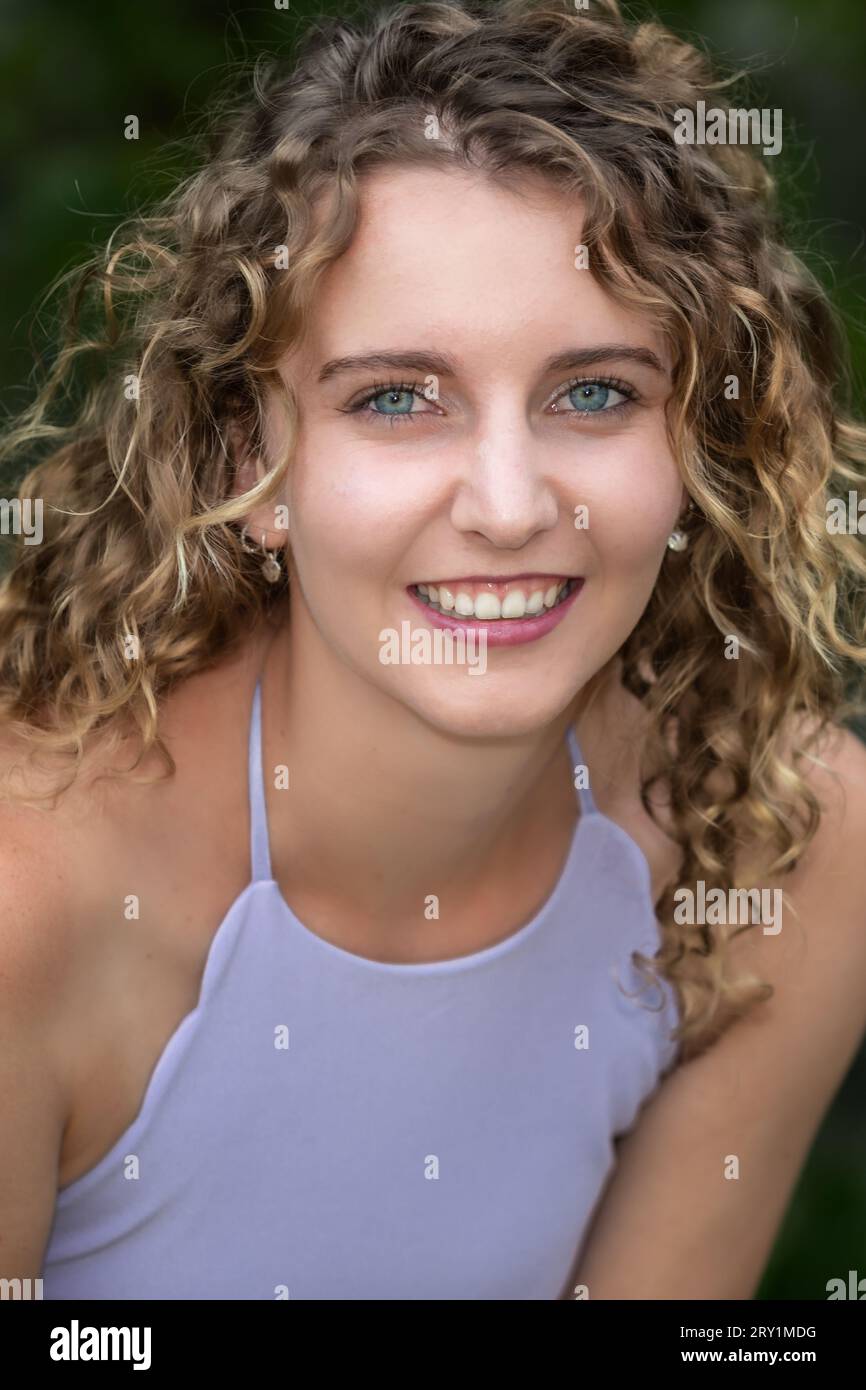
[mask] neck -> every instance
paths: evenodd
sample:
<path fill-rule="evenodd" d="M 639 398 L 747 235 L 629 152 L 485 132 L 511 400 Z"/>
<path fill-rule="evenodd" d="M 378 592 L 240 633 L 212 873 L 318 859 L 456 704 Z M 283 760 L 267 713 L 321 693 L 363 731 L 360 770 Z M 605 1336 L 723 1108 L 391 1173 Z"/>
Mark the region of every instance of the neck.
<path fill-rule="evenodd" d="M 262 676 L 265 778 L 273 786 L 272 768 L 280 763 L 289 766 L 289 790 L 268 796 L 273 876 L 291 884 L 293 901 L 319 903 L 342 897 L 355 920 L 369 923 L 424 921 L 425 899 L 434 894 L 465 909 L 497 876 L 517 872 L 542 850 L 550 835 L 570 834 L 578 811 L 566 734 L 581 696 L 550 725 L 526 735 L 472 739 L 440 731 L 338 662 L 302 614 L 281 625 L 270 647 Z"/>

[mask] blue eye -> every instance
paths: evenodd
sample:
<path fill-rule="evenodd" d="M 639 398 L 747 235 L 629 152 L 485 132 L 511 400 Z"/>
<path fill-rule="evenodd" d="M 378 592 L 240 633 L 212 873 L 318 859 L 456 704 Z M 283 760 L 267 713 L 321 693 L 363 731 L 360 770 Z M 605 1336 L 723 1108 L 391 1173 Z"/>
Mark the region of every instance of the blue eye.
<path fill-rule="evenodd" d="M 599 383 L 586 383 L 569 390 L 569 398 L 576 408 L 584 408 L 591 411 L 603 409 L 610 394 L 609 388 Z"/>
<path fill-rule="evenodd" d="M 614 410 L 631 401 L 633 397 L 608 382 L 600 380 L 573 382 L 565 394 L 575 409 L 573 413 L 588 414 Z M 612 396 L 618 397 L 618 400 L 611 401 Z"/>
<path fill-rule="evenodd" d="M 401 382 L 403 383 L 378 384 L 367 392 L 364 396 L 346 409 L 345 413 L 365 416 L 385 421 L 392 426 L 402 421 L 411 423 L 420 415 L 435 415 L 431 409 L 413 409 L 414 402 L 426 402 L 426 396 L 420 391 L 418 382 Z M 379 408 L 380 401 L 385 408 Z"/>
<path fill-rule="evenodd" d="M 410 413 L 415 394 L 414 390 L 401 388 L 397 389 L 391 388 L 367 399 L 367 403 L 371 405 L 385 398 L 390 408 L 383 410 L 375 409 L 373 413 L 387 415 L 401 415 Z M 406 405 L 405 409 L 397 408 L 398 404 Z M 402 397 L 402 402 L 398 399 Z"/>

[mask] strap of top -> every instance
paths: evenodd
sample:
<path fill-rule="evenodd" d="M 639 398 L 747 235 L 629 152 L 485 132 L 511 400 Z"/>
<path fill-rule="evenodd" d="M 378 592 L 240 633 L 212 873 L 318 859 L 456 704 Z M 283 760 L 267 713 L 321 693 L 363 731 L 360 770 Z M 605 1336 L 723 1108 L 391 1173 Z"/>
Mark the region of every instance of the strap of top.
<path fill-rule="evenodd" d="M 573 727 L 570 723 L 567 730 L 567 737 L 572 760 L 573 769 L 586 766 L 587 772 L 587 780 L 589 781 L 589 770 L 582 753 Z M 583 788 L 576 788 L 579 799 L 582 815 L 594 815 L 597 809 L 593 795 L 590 787 Z"/>
<path fill-rule="evenodd" d="M 249 735 L 248 773 L 250 820 L 250 851 L 252 875 L 253 880 L 268 880 L 272 878 L 263 768 L 261 679 L 256 682 L 253 698 Z"/>

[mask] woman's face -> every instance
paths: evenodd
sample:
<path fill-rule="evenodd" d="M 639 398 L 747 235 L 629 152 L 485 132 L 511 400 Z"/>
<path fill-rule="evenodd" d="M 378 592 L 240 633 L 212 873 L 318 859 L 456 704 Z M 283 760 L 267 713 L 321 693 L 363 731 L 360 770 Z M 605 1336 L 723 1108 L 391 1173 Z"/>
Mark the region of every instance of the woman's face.
<path fill-rule="evenodd" d="M 666 554 L 666 540 L 687 498 L 666 435 L 664 405 L 670 391 L 669 358 L 653 324 L 614 303 L 580 264 L 581 209 L 535 178 L 520 197 L 475 175 L 403 169 L 368 175 L 362 185 L 361 218 L 351 247 L 320 280 L 311 331 L 279 366 L 299 402 L 299 435 L 287 487 L 292 555 L 292 645 L 296 656 L 317 647 L 316 669 L 338 679 L 350 672 L 443 731 L 466 736 L 525 734 L 553 721 L 621 646 L 643 613 Z M 568 579 L 580 579 L 560 606 L 550 607 Z M 433 585 L 434 609 L 413 588 Z M 458 632 L 476 634 L 461 654 Z"/>

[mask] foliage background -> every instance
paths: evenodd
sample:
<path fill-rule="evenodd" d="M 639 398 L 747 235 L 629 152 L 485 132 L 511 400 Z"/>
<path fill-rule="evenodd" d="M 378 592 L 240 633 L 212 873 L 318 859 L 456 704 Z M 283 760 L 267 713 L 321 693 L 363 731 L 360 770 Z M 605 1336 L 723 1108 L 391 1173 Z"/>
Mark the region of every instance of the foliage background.
<path fill-rule="evenodd" d="M 235 0 L 151 0 L 144 6 L 87 0 L 2 0 L 0 19 L 0 293 L 6 331 L 0 346 L 0 403 L 7 411 L 24 403 L 40 338 L 41 318 L 30 327 L 40 296 L 56 274 L 85 256 L 92 240 L 105 238 L 118 220 L 157 192 L 184 166 L 180 140 L 199 119 L 229 64 L 245 60 L 264 47 L 289 52 L 294 36 L 310 14 L 348 14 L 358 2 L 292 0 L 256 5 Z M 796 0 L 659 0 L 651 9 L 674 29 L 708 47 L 729 70 L 749 65 L 757 106 L 783 109 L 784 148 L 775 161 L 792 241 L 825 282 L 847 322 L 852 342 L 858 410 L 863 414 L 866 355 L 863 228 L 866 223 L 863 135 L 866 125 L 866 39 L 862 0 L 823 0 L 819 6 Z M 826 1117 L 806 1165 L 758 1293 L 758 1298 L 826 1299 L 826 1281 L 854 1269 L 866 1276 L 866 1053 L 864 1046 Z M 139 141 L 124 139 L 124 117 L 133 112 L 141 120 Z M 651 7 L 635 2 L 631 12 L 645 14 Z"/>

